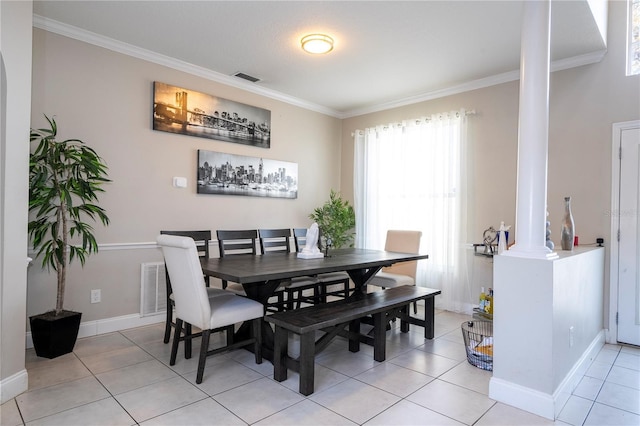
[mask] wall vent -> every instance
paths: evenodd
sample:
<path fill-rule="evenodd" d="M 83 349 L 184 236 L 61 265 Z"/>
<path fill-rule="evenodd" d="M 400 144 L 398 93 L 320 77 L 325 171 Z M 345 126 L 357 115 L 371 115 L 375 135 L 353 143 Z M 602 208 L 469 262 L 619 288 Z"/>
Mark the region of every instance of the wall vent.
<path fill-rule="evenodd" d="M 166 284 L 165 267 L 164 262 L 154 262 L 150 263 L 141 263 L 141 298 L 140 313 L 141 317 L 159 314 L 166 312 Z"/>
<path fill-rule="evenodd" d="M 260 79 L 246 74 L 241 72 L 236 72 L 238 73 L 232 74 L 236 77 L 241 78 L 245 80 L 249 81 L 253 83 L 260 81 Z"/>

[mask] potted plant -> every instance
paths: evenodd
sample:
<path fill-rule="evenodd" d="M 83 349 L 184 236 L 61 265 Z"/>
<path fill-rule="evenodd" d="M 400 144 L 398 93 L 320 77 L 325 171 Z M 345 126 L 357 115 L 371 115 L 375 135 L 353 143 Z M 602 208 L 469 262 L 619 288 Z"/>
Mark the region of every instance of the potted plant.
<path fill-rule="evenodd" d="M 57 126 L 55 119 L 45 116 L 50 128 L 30 130 L 30 142 L 38 144 L 30 155 L 29 168 L 29 209 L 31 216 L 28 225 L 28 233 L 34 249 L 42 259 L 42 267 L 55 270 L 57 274 L 57 298 L 55 310 L 30 317 L 31 330 L 36 354 L 41 357 L 52 358 L 71 352 L 75 344 L 80 324 L 81 313 L 64 310 L 63 306 L 68 265 L 75 257 L 84 265 L 87 255 L 99 249 L 88 219 L 101 221 L 105 227 L 110 223 L 104 210 L 96 204 L 103 184 L 111 181 L 106 177 L 107 166 L 94 150 L 78 139 L 56 140 Z"/>
<path fill-rule="evenodd" d="M 322 206 L 315 209 L 309 217 L 318 224 L 320 232 L 320 238 L 321 250 L 324 250 L 326 255 L 329 248 L 353 247 L 353 243 L 355 223 L 355 214 L 353 208 L 348 201 L 343 200 L 338 192 L 331 190 L 329 200 Z"/>

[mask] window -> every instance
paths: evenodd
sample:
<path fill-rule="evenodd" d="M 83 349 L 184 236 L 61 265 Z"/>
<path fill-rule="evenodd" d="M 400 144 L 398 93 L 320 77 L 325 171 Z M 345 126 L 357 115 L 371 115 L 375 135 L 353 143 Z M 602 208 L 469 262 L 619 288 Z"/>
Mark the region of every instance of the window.
<path fill-rule="evenodd" d="M 435 114 L 427 119 L 409 120 L 401 124 L 393 124 L 357 131 L 355 137 L 354 194 L 356 221 L 356 247 L 383 250 L 387 229 L 422 231 L 420 251 L 429 255 L 429 259 L 418 263 L 416 284 L 442 290 L 442 295 L 436 302 L 439 308 L 460 312 L 471 312 L 470 288 L 467 276 L 465 244 L 467 240 L 466 203 L 467 196 L 465 135 L 466 131 L 466 115 L 464 111 Z"/>
<path fill-rule="evenodd" d="M 636 75 L 640 74 L 640 0 L 628 0 L 629 7 L 628 12 L 628 36 L 627 41 L 628 45 L 627 52 L 627 75 Z"/>

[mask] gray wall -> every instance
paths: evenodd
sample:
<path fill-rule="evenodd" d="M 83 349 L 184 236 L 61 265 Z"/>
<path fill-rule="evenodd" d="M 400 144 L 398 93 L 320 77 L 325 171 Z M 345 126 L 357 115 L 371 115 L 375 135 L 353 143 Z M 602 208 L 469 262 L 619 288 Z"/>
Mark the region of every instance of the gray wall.
<path fill-rule="evenodd" d="M 43 114 L 55 115 L 61 138 L 78 138 L 93 146 L 109 166 L 111 182 L 100 199 L 111 220 L 110 227 L 94 226 L 101 251 L 88 259 L 84 270 L 75 263 L 69 271 L 65 308 L 83 311 L 83 323 L 139 313 L 140 287 L 140 262 L 162 260 L 153 242 L 161 229 L 223 229 L 310 226 L 309 213 L 327 199 L 331 189 L 340 188 L 340 120 L 128 56 L 34 28 L 33 53 L 32 127 L 45 125 Z M 153 81 L 163 82 L 271 110 L 272 140 L 270 149 L 155 131 L 151 129 Z M 295 200 L 257 197 L 196 194 L 197 149 L 209 150 L 299 163 L 299 196 Z M 55 277 L 42 270 L 38 262 L 29 269 L 27 307 L 29 316 L 55 307 Z M 172 188 L 173 176 L 187 177 L 187 189 Z M 90 304 L 90 289 L 102 289 L 102 303 Z"/>

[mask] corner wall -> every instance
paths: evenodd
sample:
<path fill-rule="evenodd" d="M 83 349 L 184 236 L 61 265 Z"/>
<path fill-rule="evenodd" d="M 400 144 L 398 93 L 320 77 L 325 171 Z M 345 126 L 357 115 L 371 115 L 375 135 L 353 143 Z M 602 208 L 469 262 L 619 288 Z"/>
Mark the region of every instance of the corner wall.
<path fill-rule="evenodd" d="M 31 79 L 32 1 L 11 2 L 1 1 L 0 7 L 0 223 L 0 404 L 27 390 L 27 374 L 25 368 L 25 354 L 24 350 L 26 309 L 27 244 L 26 240 L 28 201 L 28 152 Z"/>

